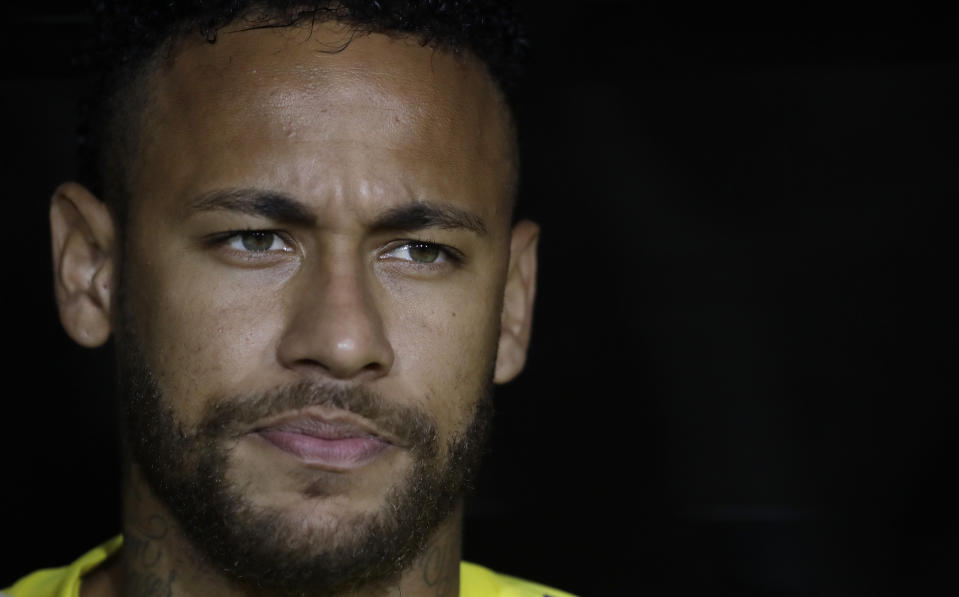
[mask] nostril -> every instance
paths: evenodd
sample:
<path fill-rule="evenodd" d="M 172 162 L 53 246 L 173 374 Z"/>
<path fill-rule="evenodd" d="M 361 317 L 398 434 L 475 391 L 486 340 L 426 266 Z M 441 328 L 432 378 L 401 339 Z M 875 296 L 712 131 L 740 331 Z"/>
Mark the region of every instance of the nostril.
<path fill-rule="evenodd" d="M 384 374 L 387 370 L 386 366 L 383 364 L 375 362 L 371 362 L 364 366 L 361 370 L 362 373 L 371 374 L 377 376 Z"/>

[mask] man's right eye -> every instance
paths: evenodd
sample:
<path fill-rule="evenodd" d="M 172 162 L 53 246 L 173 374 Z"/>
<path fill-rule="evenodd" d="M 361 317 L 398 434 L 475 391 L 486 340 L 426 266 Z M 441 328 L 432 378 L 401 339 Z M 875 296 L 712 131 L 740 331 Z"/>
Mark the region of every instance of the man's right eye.
<path fill-rule="evenodd" d="M 290 251 L 291 249 L 288 245 L 278 233 L 272 231 L 256 230 L 251 230 L 236 233 L 226 239 L 226 245 L 233 249 L 240 251 L 247 252 Z"/>

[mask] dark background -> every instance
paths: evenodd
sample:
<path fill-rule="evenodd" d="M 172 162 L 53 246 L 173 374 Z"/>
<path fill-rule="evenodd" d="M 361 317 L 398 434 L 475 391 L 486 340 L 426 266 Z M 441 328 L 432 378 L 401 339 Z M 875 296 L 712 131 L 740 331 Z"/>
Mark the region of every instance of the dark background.
<path fill-rule="evenodd" d="M 959 54 L 952 36 L 895 32 L 742 30 L 735 18 L 717 19 L 712 32 L 692 31 L 670 22 L 646 3 L 594 2 L 590 13 L 554 6 L 552 15 L 528 10 L 534 45 L 520 119 L 524 161 L 523 208 L 543 224 L 540 288 L 533 344 L 527 373 L 499 393 L 497 426 L 478 495 L 470 502 L 465 551 L 470 560 L 586 595 L 898 595 L 956 593 L 957 515 L 954 365 L 954 219 L 947 215 L 957 196 Z M 90 23 L 66 2 L 15 14 L 3 36 L 0 88 L 6 125 L 4 160 L 7 278 L 3 307 L 8 316 L 0 498 L 5 556 L 0 564 L 0 587 L 35 567 L 62 565 L 119 530 L 109 354 L 76 348 L 60 329 L 52 299 L 47 216 L 47 199 L 57 183 L 73 176 L 77 93 L 84 83 L 72 74 L 71 58 Z"/>

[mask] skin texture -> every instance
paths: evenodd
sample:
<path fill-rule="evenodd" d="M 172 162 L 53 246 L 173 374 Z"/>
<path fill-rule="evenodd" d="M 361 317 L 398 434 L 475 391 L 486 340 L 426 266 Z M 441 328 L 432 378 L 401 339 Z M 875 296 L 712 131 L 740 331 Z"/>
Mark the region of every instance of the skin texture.
<path fill-rule="evenodd" d="M 535 283 L 537 227 L 529 221 L 510 226 L 511 195 L 515 179 L 513 132 L 500 94 L 478 61 L 421 46 L 416 40 L 373 34 L 354 35 L 339 23 L 324 23 L 309 29 L 226 30 L 214 45 L 186 40 L 175 46 L 150 80 L 149 100 L 131 180 L 132 196 L 122 253 L 117 245 L 118 225 L 105 205 L 78 184 L 66 183 L 54 193 L 51 210 L 56 293 L 64 328 L 80 344 L 97 347 L 122 325 L 137 340 L 167 407 L 186 431 L 198 426 L 211 402 L 305 383 L 369 390 L 400 407 L 427 413 L 436 427 L 439 462 L 448 456 L 448 441 L 465 429 L 488 382 L 505 383 L 522 369 L 529 337 Z M 411 471 L 415 456 L 397 442 L 358 467 L 345 471 L 318 469 L 248 433 L 231 445 L 227 478 L 256 507 L 271 508 L 313 530 L 384 507 L 386 493 Z M 124 496 L 126 544 L 119 558 L 84 583 L 83 595 L 258 595 L 211 570 L 145 481 L 136 463 L 131 463 Z M 462 507 L 432 531 L 426 550 L 389 585 L 361 587 L 354 595 L 457 595 Z M 306 490 L 319 477 L 336 479 L 320 497 Z M 284 197 L 283 209 L 265 208 L 255 194 Z M 412 205 L 427 205 L 433 217 L 410 217 Z M 255 238 L 238 234 L 249 229 L 267 232 Z M 341 416 L 334 408 L 322 407 L 322 416 Z M 117 298 L 121 272 L 125 297 Z"/>

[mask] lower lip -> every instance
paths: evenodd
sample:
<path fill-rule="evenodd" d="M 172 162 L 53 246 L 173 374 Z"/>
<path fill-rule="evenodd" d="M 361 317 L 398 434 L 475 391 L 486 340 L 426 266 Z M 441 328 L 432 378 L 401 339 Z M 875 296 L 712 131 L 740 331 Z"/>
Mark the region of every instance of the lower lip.
<path fill-rule="evenodd" d="M 337 469 L 350 469 L 359 467 L 372 460 L 389 446 L 388 443 L 372 437 L 354 437 L 327 439 L 292 431 L 270 430 L 261 430 L 258 434 L 275 447 L 296 457 L 307 463 Z"/>

